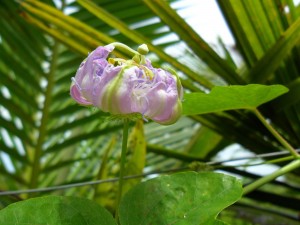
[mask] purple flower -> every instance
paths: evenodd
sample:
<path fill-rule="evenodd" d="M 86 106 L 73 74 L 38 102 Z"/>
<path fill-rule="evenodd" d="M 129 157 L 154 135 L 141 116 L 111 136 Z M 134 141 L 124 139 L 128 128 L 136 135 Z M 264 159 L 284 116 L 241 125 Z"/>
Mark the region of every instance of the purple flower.
<path fill-rule="evenodd" d="M 101 109 L 102 111 L 109 112 L 114 115 L 129 115 L 139 113 L 144 117 L 161 124 L 171 124 L 176 122 L 181 115 L 182 107 L 181 103 L 183 90 L 179 78 L 175 75 L 162 69 L 153 68 L 149 60 L 144 64 L 139 64 L 131 60 L 127 60 L 115 58 L 107 60 L 108 55 L 115 48 L 111 44 L 103 47 L 99 47 L 90 54 L 81 64 L 78 70 L 71 86 L 71 95 L 79 104 L 86 105 L 93 105 Z"/>

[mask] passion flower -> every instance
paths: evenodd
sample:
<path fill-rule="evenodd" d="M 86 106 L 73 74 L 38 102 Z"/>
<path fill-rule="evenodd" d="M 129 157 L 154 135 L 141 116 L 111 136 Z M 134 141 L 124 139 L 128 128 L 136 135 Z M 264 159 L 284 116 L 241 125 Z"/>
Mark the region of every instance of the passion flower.
<path fill-rule="evenodd" d="M 159 68 L 154 68 L 151 64 L 150 60 L 143 58 L 145 56 L 137 55 L 143 59 L 139 62 L 136 60 L 128 60 L 117 58 L 111 58 L 107 59 L 109 53 L 113 51 L 114 45 L 111 44 L 103 47 L 101 46 L 94 50 L 81 64 L 73 80 L 70 91 L 72 98 L 82 105 L 92 105 L 103 111 L 116 115 L 127 116 L 139 114 L 145 119 L 150 119 L 160 124 L 171 124 L 176 122 L 181 115 L 182 109 L 182 98 L 183 90 L 179 78 L 174 72 L 170 72 Z"/>

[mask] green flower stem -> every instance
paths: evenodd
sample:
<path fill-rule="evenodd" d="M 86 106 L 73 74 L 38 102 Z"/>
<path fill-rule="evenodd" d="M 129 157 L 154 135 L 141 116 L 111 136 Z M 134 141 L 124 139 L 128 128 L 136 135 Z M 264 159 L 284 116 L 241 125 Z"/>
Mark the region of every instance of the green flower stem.
<path fill-rule="evenodd" d="M 277 178 L 299 167 L 300 167 L 300 160 L 296 160 L 292 162 L 283 167 L 278 170 L 274 172 L 269 175 L 263 177 L 250 184 L 245 187 L 244 186 L 243 195 L 245 195 L 249 193 L 263 185 Z"/>
<path fill-rule="evenodd" d="M 122 43 L 117 42 L 113 42 L 113 43 L 110 44 L 114 46 L 116 46 L 114 47 L 121 51 L 130 54 L 128 55 L 132 55 L 132 57 L 136 55 L 140 55 L 140 53 L 132 49 L 126 45 Z"/>
<path fill-rule="evenodd" d="M 282 145 L 284 147 L 294 156 L 294 158 L 300 159 L 300 155 L 298 153 L 283 137 L 268 123 L 260 112 L 256 109 L 253 110 L 254 113 L 263 124 L 273 135 Z"/>
<path fill-rule="evenodd" d="M 122 143 L 121 160 L 120 169 L 119 180 L 117 197 L 116 206 L 116 214 L 115 214 L 117 221 L 118 219 L 118 210 L 120 202 L 122 196 L 122 192 L 124 177 L 124 173 L 126 160 L 127 146 L 128 136 L 129 120 L 126 118 L 125 120 L 124 118 L 123 136 Z"/>

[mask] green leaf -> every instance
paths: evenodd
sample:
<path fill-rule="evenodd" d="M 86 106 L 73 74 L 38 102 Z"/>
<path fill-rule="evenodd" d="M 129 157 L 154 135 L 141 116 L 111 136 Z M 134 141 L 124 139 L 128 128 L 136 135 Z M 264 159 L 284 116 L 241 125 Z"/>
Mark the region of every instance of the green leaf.
<path fill-rule="evenodd" d="M 138 44 L 146 43 L 150 51 L 156 54 L 164 61 L 169 63 L 177 69 L 183 72 L 192 79 L 200 83 L 209 88 L 212 87 L 212 83 L 205 78 L 201 77 L 187 66 L 181 63 L 177 60 L 169 55 L 165 53 L 165 51 L 158 46 L 153 45 L 151 41 L 145 36 L 135 30 L 132 29 L 124 23 L 124 22 L 97 5 L 94 2 L 85 0 L 78 0 L 77 2 L 101 20 L 104 21 L 112 27 L 116 28 L 118 30 L 127 37 Z"/>
<path fill-rule="evenodd" d="M 193 52 L 210 66 L 210 68 L 218 74 L 222 75 L 223 78 L 232 84 L 242 84 L 246 83 L 243 80 L 226 61 L 221 58 L 206 42 L 194 31 L 182 17 L 180 17 L 176 11 L 174 11 L 166 1 L 158 1 L 144 0 L 145 4 L 158 15 L 159 15 L 161 20 L 162 20 L 173 30 L 180 36 L 181 40 L 184 40 Z"/>
<path fill-rule="evenodd" d="M 204 126 L 201 126 L 190 141 L 185 147 L 185 152 L 193 156 L 196 156 L 200 158 L 205 159 L 210 154 L 217 149 L 222 149 L 223 146 L 226 141 L 222 136 L 210 129 Z"/>
<path fill-rule="evenodd" d="M 183 114 L 188 115 L 203 114 L 208 113 L 219 112 L 227 110 L 244 109 L 254 109 L 262 104 L 272 100 L 277 97 L 287 92 L 288 90 L 287 88 L 281 85 L 270 85 L 270 86 L 255 84 L 248 85 L 242 86 L 237 85 L 222 87 L 224 86 L 218 86 L 213 88 L 209 94 L 199 93 L 193 93 L 185 94 L 183 104 Z"/>
<path fill-rule="evenodd" d="M 266 53 L 251 69 L 248 75 L 251 79 L 251 82 L 259 83 L 267 81 L 271 74 L 280 66 L 284 59 L 299 42 L 300 38 L 300 18 L 295 23 L 290 26 L 289 29 L 284 32 L 280 38 Z"/>
<path fill-rule="evenodd" d="M 110 213 L 102 207 L 87 199 L 70 197 L 56 196 L 48 196 L 44 197 L 35 198 L 12 204 L 6 208 L 0 211 L 0 224 L 11 225 L 36 224 L 71 225 L 69 224 L 76 225 L 117 225 Z"/>
<path fill-rule="evenodd" d="M 162 176 L 145 182 L 138 185 L 132 189 L 126 194 L 121 202 L 119 218 L 122 225 L 138 225 L 159 224 L 194 225 L 205 224 L 212 221 L 218 214 L 222 210 L 233 203 L 241 197 L 242 193 L 242 189 L 241 182 L 232 176 L 216 173 L 203 173 L 188 172 L 184 173 L 179 173 L 168 176 Z"/>
<path fill-rule="evenodd" d="M 205 225 L 229 225 L 229 224 L 220 220 L 214 219 L 213 220 L 205 222 Z"/>
<path fill-rule="evenodd" d="M 10 195 L 6 196 L 0 196 L 0 209 L 2 209 L 13 203 L 17 202 L 21 200 L 18 196 Z"/>
<path fill-rule="evenodd" d="M 126 164 L 124 174 L 124 176 L 128 176 L 133 175 L 142 174 L 145 165 L 146 153 L 146 142 L 144 134 L 143 121 L 138 120 L 130 133 L 128 141 L 128 146 L 126 160 Z M 94 200 L 112 212 L 114 212 L 116 203 L 116 195 L 118 188 L 118 182 L 112 183 L 106 183 L 98 185 L 94 196 Z M 115 174 L 111 174 L 111 171 L 116 170 L 111 167 L 116 167 L 115 163 L 119 163 L 118 159 L 113 163 L 108 163 L 107 160 L 110 149 L 107 150 L 102 158 L 102 162 L 100 170 L 97 178 L 98 180 L 111 178 L 117 175 Z M 141 181 L 141 178 L 132 179 L 124 180 L 123 185 L 123 195 L 129 190 Z M 114 142 L 110 148 L 114 147 L 115 143 Z"/>
<path fill-rule="evenodd" d="M 219 220 L 215 220 L 213 224 L 214 225 L 229 225 L 229 224 Z"/>
<path fill-rule="evenodd" d="M 95 185 L 93 200 L 103 206 L 107 209 L 112 212 L 114 212 L 116 203 L 115 198 L 116 200 L 116 195 L 117 185 L 119 184 L 115 183 L 111 182 L 112 183 L 105 183 L 97 185 L 98 186 Z M 112 151 L 116 144 L 116 138 L 117 137 L 113 136 L 110 141 L 105 148 L 104 153 L 102 157 L 102 161 L 96 179 L 99 180 L 104 180 L 108 178 L 109 178 L 109 172 L 113 169 L 109 167 L 109 157 Z"/>
<path fill-rule="evenodd" d="M 296 106 L 300 101 L 300 77 L 291 82 L 286 86 L 289 88 L 289 92 L 283 96 L 280 97 L 273 102 L 273 105 L 275 109 L 275 111 L 282 111 L 287 109 L 295 105 Z M 295 126 L 297 123 L 298 122 L 295 122 Z"/>
<path fill-rule="evenodd" d="M 143 121 L 139 120 L 138 119 L 135 126 L 130 134 L 128 141 L 127 158 L 126 168 L 125 169 L 124 176 L 142 174 L 145 166 L 146 152 L 146 142 L 145 138 L 144 133 Z M 140 182 L 141 178 L 137 179 L 133 179 L 125 180 L 124 183 L 123 188 L 123 192 L 124 194 L 134 186 Z"/>

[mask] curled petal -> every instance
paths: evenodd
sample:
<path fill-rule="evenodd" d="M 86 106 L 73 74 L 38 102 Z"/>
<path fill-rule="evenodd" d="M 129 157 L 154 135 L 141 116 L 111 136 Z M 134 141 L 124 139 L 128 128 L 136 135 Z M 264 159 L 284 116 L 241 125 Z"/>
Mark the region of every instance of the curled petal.
<path fill-rule="evenodd" d="M 170 124 L 176 122 L 177 120 L 181 115 L 181 102 L 178 98 L 177 92 L 173 90 L 169 92 L 165 89 L 165 85 L 161 85 L 154 89 L 148 93 L 147 97 L 149 100 L 149 108 L 145 115 L 155 121 L 162 124 Z"/>
<path fill-rule="evenodd" d="M 84 105 L 92 105 L 92 103 L 88 101 L 83 97 L 78 89 L 79 88 L 75 85 L 72 85 L 70 91 L 70 93 L 73 99 L 77 101 L 79 104 Z"/>
<path fill-rule="evenodd" d="M 165 111 L 169 111 L 167 113 L 159 115 L 151 119 L 154 121 L 163 125 L 169 125 L 175 123 L 180 117 L 182 113 L 182 104 L 180 100 L 177 100 L 177 103 L 173 105 L 173 107 Z"/>
<path fill-rule="evenodd" d="M 109 53 L 113 50 L 113 46 L 110 45 L 102 47 L 99 47 L 91 53 L 88 56 L 81 64 L 79 68 L 76 73 L 75 78 L 73 78 L 73 82 L 75 83 L 77 88 L 76 95 L 71 93 L 71 96 L 80 104 L 84 103 L 89 102 L 89 103 L 94 102 L 94 97 L 93 95 L 95 87 L 94 86 L 95 82 L 101 77 L 105 70 L 109 66 L 106 59 Z M 73 91 L 74 92 L 75 88 Z"/>

